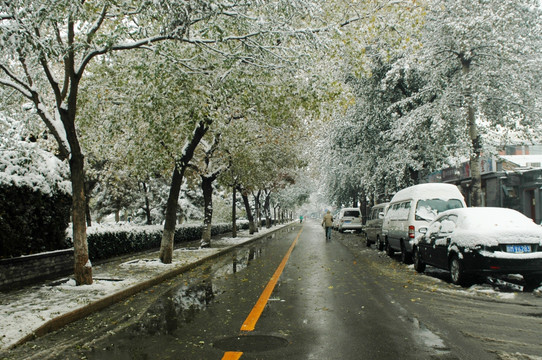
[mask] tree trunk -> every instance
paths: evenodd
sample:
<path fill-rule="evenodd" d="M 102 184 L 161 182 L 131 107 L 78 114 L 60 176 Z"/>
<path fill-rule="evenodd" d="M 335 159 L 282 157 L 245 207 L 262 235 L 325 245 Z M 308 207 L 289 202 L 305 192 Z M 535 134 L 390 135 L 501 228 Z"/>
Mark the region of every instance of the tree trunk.
<path fill-rule="evenodd" d="M 175 229 L 177 212 L 178 202 L 183 176 L 176 165 L 173 172 L 170 189 L 166 207 L 165 221 L 161 244 L 160 253 L 159 257 L 162 263 L 166 264 L 170 264 L 172 261 Z"/>
<path fill-rule="evenodd" d="M 204 224 L 201 243 L 201 247 L 210 246 L 211 242 L 212 216 L 213 212 L 212 195 L 213 191 L 212 186 L 214 179 L 213 177 L 201 176 L 201 184 L 203 193 L 204 203 Z"/>
<path fill-rule="evenodd" d="M 89 200 L 90 200 L 88 196 L 85 196 L 85 209 L 86 225 L 87 227 L 91 227 L 92 225 L 92 221 L 90 209 L 89 204 Z M 87 193 L 86 191 L 85 193 Z"/>
<path fill-rule="evenodd" d="M 93 191 L 97 184 L 97 181 L 93 179 L 88 179 L 87 174 L 85 174 L 85 197 L 86 217 L 87 227 L 91 227 L 92 225 L 92 220 L 90 208 L 89 203 L 90 203 L 91 195 Z"/>
<path fill-rule="evenodd" d="M 89 260 L 87 239 L 86 232 L 86 200 L 84 188 L 84 157 L 79 150 L 72 147 L 72 154 L 69 162 L 70 166 L 73 204 L 72 209 L 73 233 L 74 255 L 74 276 L 77 285 L 89 285 L 93 283 L 92 274 L 92 266 Z"/>
<path fill-rule="evenodd" d="M 200 121 L 197 125 L 195 130 L 189 143 L 186 147 L 180 161 L 175 163 L 169 195 L 166 208 L 165 221 L 161 244 L 160 253 L 159 257 L 163 264 L 168 264 L 172 262 L 175 230 L 178 201 L 181 186 L 185 171 L 193 157 L 196 148 L 205 134 L 209 130 L 209 125 L 213 122 L 210 120 L 205 121 Z"/>
<path fill-rule="evenodd" d="M 247 192 L 243 191 L 241 193 L 242 197 L 245 207 L 245 209 L 249 223 L 249 234 L 254 234 L 256 231 L 254 221 L 254 217 L 253 217 L 251 209 Z"/>
<path fill-rule="evenodd" d="M 471 185 L 470 190 L 471 194 L 470 198 L 471 202 L 468 206 L 475 207 L 483 206 L 482 198 L 481 175 L 481 150 L 480 139 L 475 121 L 474 120 L 474 112 L 471 106 L 469 108 L 469 121 L 472 117 L 472 122 L 469 126 L 469 133 L 472 144 L 473 151 L 470 157 L 470 164 Z"/>
<path fill-rule="evenodd" d="M 152 225 L 152 218 L 150 206 L 150 203 L 148 195 L 148 190 L 147 186 L 145 182 L 142 182 L 143 192 L 144 190 L 145 201 L 145 205 L 144 209 L 143 209 L 146 215 L 146 224 L 148 225 Z"/>
<path fill-rule="evenodd" d="M 78 78 L 73 77 L 70 86 L 70 93 L 68 98 L 67 107 L 58 109 L 60 117 L 66 132 L 66 137 L 70 147 L 70 154 L 69 161 L 72 190 L 72 212 L 73 232 L 74 256 L 74 276 L 76 285 L 89 285 L 93 283 L 92 272 L 92 265 L 89 258 L 86 230 L 86 202 L 85 185 L 84 158 L 77 135 L 75 125 Z"/>
<path fill-rule="evenodd" d="M 362 190 L 361 196 L 363 197 L 360 200 L 361 208 L 362 220 L 362 224 L 365 225 L 366 223 L 368 210 L 367 198 L 365 191 L 366 190 Z"/>
<path fill-rule="evenodd" d="M 259 191 L 255 194 L 257 195 L 253 195 L 254 199 L 255 207 L 255 211 L 256 225 L 255 232 L 258 232 L 261 222 L 261 215 L 260 202 L 260 198 L 261 190 L 257 190 Z"/>
<path fill-rule="evenodd" d="M 266 222 L 266 228 L 270 228 L 271 226 L 271 221 L 270 202 L 270 197 L 271 191 L 270 191 L 265 194 L 264 207 L 264 211 Z"/>
<path fill-rule="evenodd" d="M 470 70 L 470 60 L 462 58 L 461 57 L 462 71 L 463 78 L 467 85 L 465 87 L 465 98 L 467 106 L 467 124 L 469 136 L 472 146 L 470 158 L 470 174 L 471 178 L 470 195 L 470 204 L 467 205 L 474 207 L 482 206 L 481 170 L 480 168 L 481 146 L 480 136 L 478 130 L 475 117 L 475 112 L 472 95 L 472 89 L 469 76 Z"/>
<path fill-rule="evenodd" d="M 236 215 L 236 186 L 235 184 L 232 188 L 232 237 L 235 238 L 237 237 Z"/>

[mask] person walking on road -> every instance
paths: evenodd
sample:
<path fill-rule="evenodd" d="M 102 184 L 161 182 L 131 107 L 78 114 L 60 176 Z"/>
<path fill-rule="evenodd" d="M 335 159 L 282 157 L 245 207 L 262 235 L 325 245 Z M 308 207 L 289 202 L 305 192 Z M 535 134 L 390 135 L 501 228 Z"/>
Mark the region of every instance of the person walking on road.
<path fill-rule="evenodd" d="M 324 216 L 322 222 L 322 226 L 324 226 L 325 230 L 326 240 L 329 241 L 331 240 L 331 232 L 333 224 L 333 217 L 330 212 L 329 209 L 326 214 Z"/>

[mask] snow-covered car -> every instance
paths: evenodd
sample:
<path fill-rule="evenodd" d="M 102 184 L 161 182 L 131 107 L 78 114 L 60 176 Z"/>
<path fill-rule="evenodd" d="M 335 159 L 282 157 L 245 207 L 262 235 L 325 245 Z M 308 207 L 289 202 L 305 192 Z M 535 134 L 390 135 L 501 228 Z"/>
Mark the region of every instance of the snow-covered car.
<path fill-rule="evenodd" d="M 443 212 L 426 228 L 419 229 L 422 234 L 416 238 L 413 244 L 413 257 L 415 271 L 424 272 L 426 264 L 450 271 L 452 282 L 456 284 L 465 284 L 472 275 L 493 274 L 522 274 L 527 288 L 534 288 L 539 285 L 542 280 L 542 227 L 538 226 L 529 218 L 517 211 L 505 208 L 479 208 L 459 208 Z"/>

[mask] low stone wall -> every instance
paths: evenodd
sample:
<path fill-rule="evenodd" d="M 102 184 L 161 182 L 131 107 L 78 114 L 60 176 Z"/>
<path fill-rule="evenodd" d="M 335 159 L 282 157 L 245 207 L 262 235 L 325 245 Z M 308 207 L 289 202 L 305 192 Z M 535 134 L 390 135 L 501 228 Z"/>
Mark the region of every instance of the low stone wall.
<path fill-rule="evenodd" d="M 12 289 L 21 286 L 73 273 L 74 263 L 74 253 L 73 249 L 65 249 L 51 252 L 0 260 L 0 290 Z"/>

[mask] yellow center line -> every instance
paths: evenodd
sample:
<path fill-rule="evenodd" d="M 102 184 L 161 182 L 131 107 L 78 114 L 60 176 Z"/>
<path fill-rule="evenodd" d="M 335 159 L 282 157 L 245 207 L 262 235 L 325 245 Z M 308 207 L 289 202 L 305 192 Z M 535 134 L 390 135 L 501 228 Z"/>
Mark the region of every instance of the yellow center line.
<path fill-rule="evenodd" d="M 250 313 L 247 317 L 244 323 L 242 324 L 241 331 L 253 331 L 257 322 L 261 315 L 279 279 L 290 256 L 303 230 L 303 226 L 298 233 L 297 236 L 291 245 L 285 256 L 273 275 Z"/>
<path fill-rule="evenodd" d="M 238 360 L 242 356 L 243 352 L 226 352 L 223 357 L 222 360 Z"/>
<path fill-rule="evenodd" d="M 253 331 L 257 322 L 263 311 L 275 287 L 293 250 L 304 228 L 302 227 L 278 267 L 273 275 L 250 313 L 247 317 L 241 328 L 241 331 Z M 236 360 L 240 359 L 244 352 L 236 352 L 230 351 L 224 353 L 222 360 Z"/>

